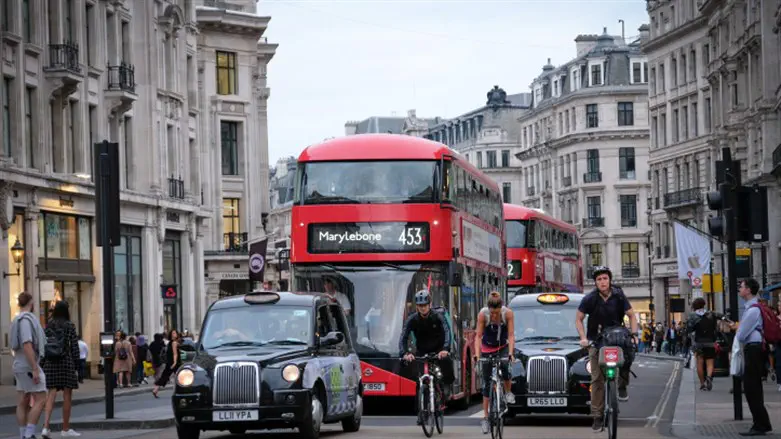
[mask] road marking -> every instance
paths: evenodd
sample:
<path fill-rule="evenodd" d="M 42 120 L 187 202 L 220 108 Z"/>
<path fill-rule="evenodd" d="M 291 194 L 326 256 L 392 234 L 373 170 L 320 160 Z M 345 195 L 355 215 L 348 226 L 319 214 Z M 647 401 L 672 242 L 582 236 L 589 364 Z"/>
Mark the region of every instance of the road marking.
<path fill-rule="evenodd" d="M 469 416 L 469 418 L 482 418 L 484 415 L 484 411 L 481 407 L 477 412 Z"/>
<path fill-rule="evenodd" d="M 680 369 L 680 362 L 675 362 L 674 364 L 673 371 L 668 379 L 663 392 L 657 405 L 651 416 L 649 416 L 645 428 L 656 427 L 662 418 L 664 411 L 671 397 L 673 385 Z"/>

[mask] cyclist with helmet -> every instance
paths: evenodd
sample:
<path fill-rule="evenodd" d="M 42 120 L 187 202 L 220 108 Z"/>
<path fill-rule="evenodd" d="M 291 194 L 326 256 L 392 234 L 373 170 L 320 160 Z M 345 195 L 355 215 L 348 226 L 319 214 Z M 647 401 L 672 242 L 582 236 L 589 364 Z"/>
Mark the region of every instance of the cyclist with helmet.
<path fill-rule="evenodd" d="M 597 287 L 583 298 L 576 314 L 576 325 L 580 338 L 580 346 L 587 347 L 593 343 L 589 350 L 589 359 L 591 367 L 591 404 L 593 420 L 593 430 L 600 431 L 603 427 L 605 378 L 599 364 L 598 356 L 600 346 L 598 346 L 600 335 L 604 329 L 624 326 L 624 316 L 629 316 L 631 331 L 631 337 L 637 344 L 638 321 L 630 303 L 620 288 L 612 284 L 612 273 L 609 268 L 602 266 L 594 267 L 593 278 Z M 629 382 L 629 360 L 619 372 L 618 389 L 618 400 L 627 402 L 629 398 L 627 389 Z M 588 315 L 588 329 L 584 328 L 583 320 Z M 631 358 L 632 352 L 625 351 L 625 358 Z"/>
<path fill-rule="evenodd" d="M 476 354 L 474 360 L 478 360 L 480 356 L 493 356 L 508 357 L 512 362 L 515 342 L 514 337 L 514 313 L 508 308 L 504 306 L 500 293 L 494 291 L 489 294 L 487 306 L 480 310 L 478 317 L 474 350 Z M 488 413 L 490 398 L 492 367 L 490 363 L 484 363 L 482 367 L 483 395 L 483 403 L 484 417 L 481 423 L 482 434 L 487 434 L 489 430 Z M 508 364 L 500 364 L 500 375 L 504 378 L 505 400 L 507 404 L 515 404 L 515 397 L 511 390 L 511 376 Z"/>
<path fill-rule="evenodd" d="M 431 296 L 428 290 L 419 290 L 414 297 L 416 311 L 410 315 L 404 324 L 399 343 L 399 351 L 405 361 L 410 362 L 414 360 L 415 356 L 409 348 L 409 335 L 414 333 L 416 352 L 418 356 L 430 354 L 437 354 L 437 359 L 431 363 L 438 366 L 442 374 L 442 388 L 444 402 L 449 400 L 449 389 L 455 378 L 452 360 L 448 359 L 451 337 L 450 328 L 443 314 L 432 311 L 431 302 Z"/>

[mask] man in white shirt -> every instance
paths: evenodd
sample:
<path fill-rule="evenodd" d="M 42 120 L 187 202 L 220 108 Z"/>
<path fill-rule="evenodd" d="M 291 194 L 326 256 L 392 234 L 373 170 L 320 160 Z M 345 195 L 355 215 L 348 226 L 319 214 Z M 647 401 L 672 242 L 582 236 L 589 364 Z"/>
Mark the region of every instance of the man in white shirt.
<path fill-rule="evenodd" d="M 348 297 L 345 293 L 336 290 L 336 286 L 334 280 L 330 278 L 324 278 L 324 287 L 325 293 L 331 295 L 338 301 L 345 311 L 345 315 L 349 316 L 351 315 L 352 307 Z"/>
<path fill-rule="evenodd" d="M 82 383 L 85 377 L 86 367 L 86 361 L 88 356 L 89 350 L 88 346 L 83 340 L 81 336 L 79 336 L 78 344 L 79 348 L 80 356 L 80 362 L 78 372 L 79 378 L 79 382 Z"/>

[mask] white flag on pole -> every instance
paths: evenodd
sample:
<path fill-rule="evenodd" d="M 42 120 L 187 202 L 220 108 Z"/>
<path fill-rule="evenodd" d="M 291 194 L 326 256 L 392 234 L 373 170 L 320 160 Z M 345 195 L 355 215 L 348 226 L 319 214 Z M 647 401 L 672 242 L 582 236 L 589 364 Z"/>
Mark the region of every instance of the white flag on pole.
<path fill-rule="evenodd" d="M 674 227 L 676 242 L 678 269 L 679 279 L 691 279 L 693 287 L 699 287 L 702 283 L 703 274 L 709 273 L 711 254 L 709 240 L 700 234 L 675 221 Z"/>

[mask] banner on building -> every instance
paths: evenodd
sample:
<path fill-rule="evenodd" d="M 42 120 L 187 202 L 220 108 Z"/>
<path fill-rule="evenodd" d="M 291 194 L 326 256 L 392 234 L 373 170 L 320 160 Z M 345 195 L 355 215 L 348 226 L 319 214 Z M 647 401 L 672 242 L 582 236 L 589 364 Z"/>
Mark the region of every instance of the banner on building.
<path fill-rule="evenodd" d="M 250 281 L 262 282 L 264 276 L 265 262 L 268 240 L 266 237 L 261 240 L 251 243 L 249 247 L 249 275 Z"/>
<path fill-rule="evenodd" d="M 689 279 L 693 288 L 701 288 L 703 281 L 704 274 L 710 274 L 710 261 L 711 257 L 710 244 L 708 239 L 695 231 L 688 228 L 681 224 L 676 222 L 674 228 L 676 243 L 678 270 L 678 279 Z"/>

